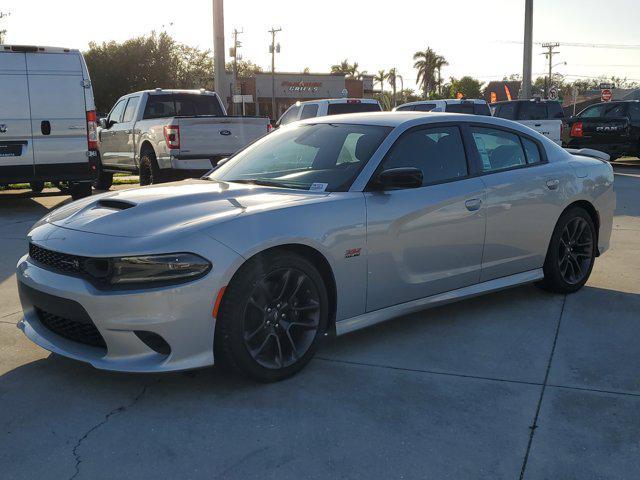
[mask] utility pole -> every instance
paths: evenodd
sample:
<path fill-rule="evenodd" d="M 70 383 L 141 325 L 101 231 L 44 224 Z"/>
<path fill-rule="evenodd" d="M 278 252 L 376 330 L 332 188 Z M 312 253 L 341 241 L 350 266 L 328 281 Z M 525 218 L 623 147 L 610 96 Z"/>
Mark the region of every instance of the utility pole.
<path fill-rule="evenodd" d="M 272 36 L 272 41 L 270 47 L 270 52 L 272 56 L 271 66 L 272 86 L 272 120 L 277 120 L 276 116 L 275 83 L 275 53 L 280 53 L 280 44 L 276 45 L 275 40 L 276 33 L 280 32 L 282 29 L 280 28 L 276 29 L 273 27 L 269 32 Z"/>
<path fill-rule="evenodd" d="M 224 29 L 223 0 L 213 0 L 213 13 L 214 57 L 214 89 L 226 105 L 226 99 L 225 60 Z"/>
<path fill-rule="evenodd" d="M 4 30 L 0 30 L 0 44 L 4 43 L 4 37 L 6 33 L 6 29 L 2 29 Z M 0 12 L 0 19 L 7 17 L 10 15 L 10 12 Z"/>
<path fill-rule="evenodd" d="M 532 46 L 533 16 L 533 0 L 525 0 L 525 15 L 524 38 L 523 67 L 523 77 L 521 95 L 523 99 L 531 99 L 532 73 Z"/>
<path fill-rule="evenodd" d="M 233 90 L 232 94 L 233 110 L 233 114 L 237 116 L 237 104 L 233 100 L 233 96 L 238 93 L 238 73 L 237 60 L 242 58 L 238 54 L 238 49 L 241 45 L 241 42 L 238 41 L 238 35 L 243 33 L 243 30 L 239 31 L 234 28 L 233 34 L 234 44 L 232 48 L 230 53 L 233 58 Z"/>
<path fill-rule="evenodd" d="M 545 97 L 548 98 L 550 89 L 552 85 L 552 81 L 553 55 L 561 52 L 554 52 L 554 48 L 560 47 L 560 44 L 556 42 L 557 43 L 546 43 L 542 44 L 542 47 L 547 49 L 548 51 L 544 53 L 548 60 L 548 68 L 549 66 L 548 75 L 548 79 L 546 85 Z"/>

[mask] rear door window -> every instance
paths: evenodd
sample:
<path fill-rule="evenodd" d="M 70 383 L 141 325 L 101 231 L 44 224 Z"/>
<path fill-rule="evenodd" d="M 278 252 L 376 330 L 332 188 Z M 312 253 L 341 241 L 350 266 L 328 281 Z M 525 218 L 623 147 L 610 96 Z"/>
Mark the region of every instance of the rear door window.
<path fill-rule="evenodd" d="M 522 137 L 522 141 L 526 156 L 527 162 L 529 164 L 536 164 L 541 162 L 541 156 L 539 148 L 537 144 L 533 141 L 525 137 Z"/>
<path fill-rule="evenodd" d="M 381 109 L 378 103 L 371 103 L 354 102 L 350 103 L 333 103 L 328 105 L 328 115 L 347 114 L 351 113 L 370 112 L 374 112 L 382 110 Z"/>
<path fill-rule="evenodd" d="M 578 114 L 578 117 L 585 118 L 590 118 L 601 117 L 603 111 L 604 105 L 600 104 L 589 107 Z"/>
<path fill-rule="evenodd" d="M 471 132 L 481 159 L 483 172 L 487 173 L 510 169 L 516 167 L 522 166 L 527 164 L 526 157 L 522 145 L 518 136 L 512 133 L 496 129 L 480 127 L 471 127 Z"/>
<path fill-rule="evenodd" d="M 318 108 L 318 104 L 308 104 L 303 106 L 300 118 L 301 120 L 303 119 L 312 118 L 317 116 Z"/>
<path fill-rule="evenodd" d="M 520 120 L 544 120 L 549 119 L 546 104 L 543 102 L 528 101 L 521 103 L 518 118 Z"/>
<path fill-rule="evenodd" d="M 622 117 L 626 116 L 626 104 L 621 103 L 619 104 L 608 105 L 604 110 L 603 116 L 606 118 L 611 118 Z"/>
<path fill-rule="evenodd" d="M 549 118 L 554 119 L 563 119 L 565 115 L 563 110 L 562 107 L 559 102 L 547 102 Z"/>
<path fill-rule="evenodd" d="M 125 109 L 122 121 L 123 123 L 127 123 L 132 121 L 139 101 L 139 97 L 131 97 L 128 101 Z"/>

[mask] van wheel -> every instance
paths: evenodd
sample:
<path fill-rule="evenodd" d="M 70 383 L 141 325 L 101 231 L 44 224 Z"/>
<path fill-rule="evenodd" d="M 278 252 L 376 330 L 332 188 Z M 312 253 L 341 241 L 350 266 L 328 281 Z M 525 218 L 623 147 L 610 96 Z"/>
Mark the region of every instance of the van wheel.
<path fill-rule="evenodd" d="M 113 173 L 105 172 L 102 167 L 102 166 L 99 162 L 97 168 L 97 173 L 96 178 L 93 183 L 93 187 L 97 190 L 105 190 L 105 191 L 110 189 L 113 183 Z"/>
<path fill-rule="evenodd" d="M 164 176 L 157 164 L 155 153 L 147 151 L 142 153 L 140 161 L 140 185 L 143 186 L 165 182 Z"/>
<path fill-rule="evenodd" d="M 43 191 L 44 187 L 44 182 L 42 181 L 33 181 L 35 182 L 31 182 L 30 185 L 31 190 L 35 193 L 40 193 Z"/>
<path fill-rule="evenodd" d="M 92 184 L 89 182 L 78 183 L 74 184 L 72 188 L 70 193 L 73 200 L 76 200 L 90 196 L 91 196 L 92 192 Z"/>
<path fill-rule="evenodd" d="M 316 268 L 305 258 L 290 252 L 279 252 L 255 257 L 246 262 L 235 275 L 225 291 L 217 320 L 215 339 L 216 359 L 224 365 L 233 367 L 248 376 L 259 381 L 270 382 L 282 380 L 298 372 L 311 360 L 326 329 L 328 318 L 328 297 L 326 287 Z"/>

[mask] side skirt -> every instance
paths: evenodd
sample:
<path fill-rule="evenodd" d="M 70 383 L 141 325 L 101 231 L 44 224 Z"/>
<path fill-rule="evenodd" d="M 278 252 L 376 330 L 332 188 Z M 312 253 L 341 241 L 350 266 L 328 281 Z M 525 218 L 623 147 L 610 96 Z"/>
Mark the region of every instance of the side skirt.
<path fill-rule="evenodd" d="M 544 276 L 542 268 L 533 270 L 488 281 L 451 291 L 419 299 L 366 313 L 355 317 L 336 322 L 336 335 L 341 335 L 404 315 L 429 308 L 496 291 L 541 280 Z"/>

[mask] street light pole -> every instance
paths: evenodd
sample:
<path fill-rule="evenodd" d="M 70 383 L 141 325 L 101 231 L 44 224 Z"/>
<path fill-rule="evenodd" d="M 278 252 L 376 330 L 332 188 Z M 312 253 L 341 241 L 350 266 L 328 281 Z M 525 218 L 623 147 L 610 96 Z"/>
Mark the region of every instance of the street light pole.
<path fill-rule="evenodd" d="M 552 63 L 553 59 L 553 55 L 560 52 L 554 52 L 554 48 L 559 47 L 559 43 L 545 43 L 541 46 L 549 50 L 544 54 L 548 59 L 548 80 L 546 88 L 546 97 L 548 98 L 549 94 L 552 84 L 552 71 L 553 67 Z"/>
<path fill-rule="evenodd" d="M 532 49 L 533 11 L 533 0 L 525 0 L 525 16 L 524 41 L 523 64 L 523 71 L 522 92 L 521 97 L 524 99 L 531 99 L 532 71 Z"/>
<path fill-rule="evenodd" d="M 282 30 L 281 28 L 275 29 L 273 26 L 270 31 L 272 38 L 270 49 L 272 56 L 271 66 L 272 88 L 272 120 L 276 120 L 275 80 L 275 54 L 277 50 L 279 53 L 279 44 L 276 49 L 275 38 L 276 34 Z"/>
<path fill-rule="evenodd" d="M 214 90 L 220 97 L 225 104 L 227 96 L 226 97 L 225 65 L 224 29 L 223 0 L 213 0 L 213 18 L 214 50 Z"/>

